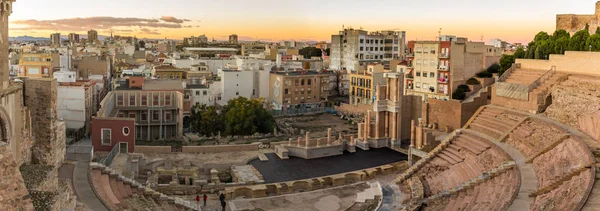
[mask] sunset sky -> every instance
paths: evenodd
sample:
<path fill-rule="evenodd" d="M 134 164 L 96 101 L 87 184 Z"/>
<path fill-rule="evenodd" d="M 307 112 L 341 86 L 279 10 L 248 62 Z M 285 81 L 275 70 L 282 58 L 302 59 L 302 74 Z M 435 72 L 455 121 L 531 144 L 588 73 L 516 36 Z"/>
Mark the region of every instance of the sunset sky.
<path fill-rule="evenodd" d="M 314 41 L 330 41 L 332 34 L 336 34 L 343 26 L 371 30 L 397 29 L 407 31 L 408 40 L 433 40 L 441 27 L 443 34 L 463 36 L 475 41 L 499 38 L 511 42 L 528 43 L 538 31 L 554 31 L 556 14 L 572 13 L 577 14 L 593 14 L 596 0 L 576 0 L 576 4 L 571 1 L 543 0 L 505 0 L 501 1 L 477 0 L 461 0 L 457 1 L 441 0 L 263 0 L 92 0 L 17 0 L 13 5 L 14 11 L 11 17 L 10 36 L 28 35 L 38 37 L 49 37 L 50 33 L 59 32 L 65 35 L 71 32 L 83 34 L 90 29 L 97 29 L 101 35 L 110 35 L 110 28 L 115 34 L 132 35 L 139 37 L 180 39 L 187 36 L 205 34 L 211 39 L 224 40 L 230 34 L 236 33 L 243 40 L 277 41 L 281 40 Z"/>

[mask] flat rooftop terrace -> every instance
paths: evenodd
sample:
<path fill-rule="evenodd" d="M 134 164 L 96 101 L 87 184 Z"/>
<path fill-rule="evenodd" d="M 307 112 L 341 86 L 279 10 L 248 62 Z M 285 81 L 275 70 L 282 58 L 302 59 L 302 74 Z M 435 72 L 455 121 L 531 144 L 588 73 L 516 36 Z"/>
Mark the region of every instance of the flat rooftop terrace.
<path fill-rule="evenodd" d="M 365 169 L 401 161 L 408 159 L 407 155 L 400 153 L 388 148 L 376 149 L 372 149 L 365 151 L 357 148 L 355 153 L 350 153 L 345 151 L 343 155 L 307 160 L 295 157 L 290 157 L 290 159 L 284 160 L 279 159 L 274 153 L 266 154 L 269 160 L 264 162 L 257 159 L 251 161 L 247 164 L 254 166 L 262 175 L 266 183 L 272 183 L 298 180 L 324 176 Z"/>

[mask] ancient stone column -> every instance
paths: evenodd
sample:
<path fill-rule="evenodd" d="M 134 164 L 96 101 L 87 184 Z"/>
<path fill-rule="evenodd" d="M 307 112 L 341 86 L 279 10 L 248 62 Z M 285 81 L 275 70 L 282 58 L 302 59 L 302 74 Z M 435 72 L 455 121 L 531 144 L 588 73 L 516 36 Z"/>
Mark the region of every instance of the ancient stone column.
<path fill-rule="evenodd" d="M 389 132 L 389 112 L 386 111 L 385 114 L 384 119 L 385 117 L 384 130 L 384 137 L 390 137 Z"/>
<path fill-rule="evenodd" d="M 338 140 L 342 141 L 344 137 L 343 136 L 342 132 L 339 132 L 338 134 L 339 136 Z"/>
<path fill-rule="evenodd" d="M 380 125 L 381 127 L 380 122 L 381 118 L 380 117 L 382 113 L 383 112 L 377 112 L 375 115 L 375 138 L 380 138 Z"/>
<path fill-rule="evenodd" d="M 327 131 L 327 145 L 331 145 L 332 141 L 331 133 L 332 129 L 330 128 L 328 128 Z"/>
<path fill-rule="evenodd" d="M 289 137 L 288 144 L 290 147 L 292 144 L 292 140 L 294 139 L 290 138 Z"/>
<path fill-rule="evenodd" d="M 420 124 L 418 127 L 417 125 L 416 132 L 416 147 L 419 149 L 421 149 L 423 145 L 423 128 Z"/>
<path fill-rule="evenodd" d="M 354 136 L 350 136 L 350 144 L 351 146 L 355 145 L 355 143 Z"/>
<path fill-rule="evenodd" d="M 297 142 L 297 146 L 300 147 L 301 145 L 302 137 L 298 137 Z"/>
<path fill-rule="evenodd" d="M 411 147 L 415 147 L 415 120 L 411 120 L 411 135 L 410 142 L 411 140 L 410 145 Z"/>
<path fill-rule="evenodd" d="M 306 132 L 305 139 L 305 145 L 308 149 L 309 145 L 310 137 L 310 132 Z"/>
<path fill-rule="evenodd" d="M 364 141 L 368 141 L 367 140 L 370 135 L 371 116 L 371 111 L 369 110 L 368 109 L 365 121 L 365 134 Z"/>

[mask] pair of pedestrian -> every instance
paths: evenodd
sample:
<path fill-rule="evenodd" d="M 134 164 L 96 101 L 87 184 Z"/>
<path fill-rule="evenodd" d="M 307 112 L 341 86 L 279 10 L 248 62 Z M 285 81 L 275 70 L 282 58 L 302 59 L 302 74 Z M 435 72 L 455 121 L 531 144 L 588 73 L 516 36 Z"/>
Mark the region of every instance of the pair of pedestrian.
<path fill-rule="evenodd" d="M 221 193 L 219 197 L 219 199 L 221 203 L 222 211 L 225 211 L 226 205 L 227 204 L 225 200 L 225 197 L 223 193 Z M 205 207 L 207 206 L 206 202 L 207 204 L 207 195 L 205 194 L 204 193 L 202 198 L 203 200 L 203 206 Z M 197 195 L 196 200 L 199 201 L 200 197 L 198 196 Z"/>

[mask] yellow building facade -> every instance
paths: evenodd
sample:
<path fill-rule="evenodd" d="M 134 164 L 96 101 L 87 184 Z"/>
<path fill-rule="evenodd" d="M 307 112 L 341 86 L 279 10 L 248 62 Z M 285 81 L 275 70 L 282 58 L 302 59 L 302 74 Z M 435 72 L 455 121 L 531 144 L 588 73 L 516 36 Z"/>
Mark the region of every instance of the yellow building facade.
<path fill-rule="evenodd" d="M 18 74 L 19 77 L 24 77 L 39 78 L 52 77 L 53 65 L 53 58 L 52 54 L 26 54 L 28 53 L 22 55 L 19 61 L 19 65 Z"/>
<path fill-rule="evenodd" d="M 349 102 L 354 105 L 359 104 L 371 104 L 374 100 L 374 96 L 376 89 L 377 84 L 385 85 L 385 81 L 383 79 L 383 74 L 385 72 L 383 64 L 370 64 L 361 70 L 354 72 L 350 73 L 350 87 Z"/>

